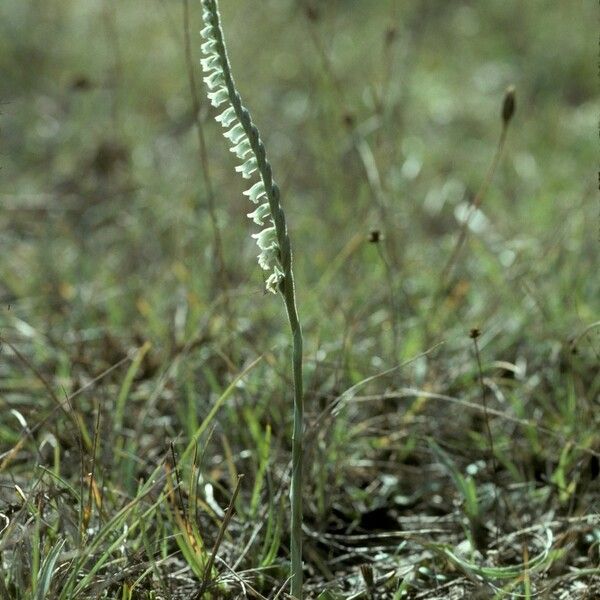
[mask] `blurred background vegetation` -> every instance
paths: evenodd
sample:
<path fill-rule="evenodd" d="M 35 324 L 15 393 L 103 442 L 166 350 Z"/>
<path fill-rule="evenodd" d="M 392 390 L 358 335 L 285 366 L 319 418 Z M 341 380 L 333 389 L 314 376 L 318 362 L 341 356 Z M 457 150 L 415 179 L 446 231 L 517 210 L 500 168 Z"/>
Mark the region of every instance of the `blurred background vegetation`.
<path fill-rule="evenodd" d="M 398 514 L 452 515 L 455 487 L 426 440 L 434 436 L 461 469 L 491 455 L 480 413 L 406 392 L 418 389 L 480 403 L 480 374 L 489 406 L 500 413 L 537 422 L 545 432 L 493 417 L 496 473 L 483 468 L 478 485 L 490 484 L 530 511 L 510 510 L 499 529 L 506 532 L 542 521 L 547 514 L 597 514 L 598 502 L 576 493 L 597 458 L 600 339 L 594 325 L 599 315 L 597 164 L 597 6 L 592 2 L 489 0 L 485 2 L 372 0 L 222 0 L 221 7 L 236 82 L 262 133 L 281 190 L 294 248 L 300 310 L 305 332 L 308 424 L 352 386 L 408 360 L 409 365 L 361 385 L 362 401 L 344 395 L 343 409 L 314 438 L 307 480 L 307 520 L 314 532 L 348 533 L 348 522 L 369 531 L 361 516 L 383 510 L 375 529 L 399 528 Z M 258 501 L 273 504 L 289 458 L 290 401 L 287 332 L 280 300 L 265 294 L 241 179 L 204 96 L 199 63 L 200 2 L 188 4 L 192 62 L 186 64 L 184 6 L 180 0 L 10 0 L 0 3 L 0 277 L 2 358 L 0 503 L 14 504 L 14 483 L 30 494 L 33 480 L 49 485 L 38 469 L 61 453 L 60 477 L 78 487 L 82 463 L 101 471 L 106 514 L 118 510 L 166 455 L 168 440 L 186 444 L 232 378 L 259 355 L 265 358 L 239 385 L 211 425 L 214 434 L 203 442 L 202 479 L 225 508 L 234 486 L 234 470 L 245 474 L 236 526 L 249 545 Z M 508 85 L 516 87 L 517 106 L 500 163 L 446 287 L 439 278 L 458 237 L 465 209 L 481 186 L 498 145 L 502 99 Z M 306 559 L 315 588 L 344 574 L 344 590 L 356 587 L 356 564 L 372 559 L 368 553 L 349 561 L 315 542 Z M 29 563 L 27 545 L 11 547 L 2 553 L 8 586 L 25 577 L 15 565 Z M 598 567 L 598 540 L 565 555 L 565 567 Z M 56 410 L 46 385 L 69 401 L 84 449 L 72 442 L 73 423 Z M 225 269 L 217 263 L 208 204 L 212 188 Z M 57 523 L 51 534 L 76 549 L 75 534 Z M 201 105 L 197 120 L 187 71 L 191 63 Z M 36 449 L 51 434 L 59 447 L 51 459 Z M 481 373 L 468 330 L 480 328 Z M 527 497 L 529 483 L 538 481 L 548 495 Z M 285 534 L 271 564 L 285 561 Z M 206 143 L 206 163 L 203 168 L 196 123 Z M 164 540 L 173 532 L 163 522 L 155 537 Z M 73 503 L 72 521 L 82 523 L 81 510 Z M 285 570 L 263 586 L 285 581 Z M 139 356 L 135 372 L 123 360 Z M 97 527 L 108 517 L 97 509 Z M 89 441 L 101 430 L 97 448 Z"/>

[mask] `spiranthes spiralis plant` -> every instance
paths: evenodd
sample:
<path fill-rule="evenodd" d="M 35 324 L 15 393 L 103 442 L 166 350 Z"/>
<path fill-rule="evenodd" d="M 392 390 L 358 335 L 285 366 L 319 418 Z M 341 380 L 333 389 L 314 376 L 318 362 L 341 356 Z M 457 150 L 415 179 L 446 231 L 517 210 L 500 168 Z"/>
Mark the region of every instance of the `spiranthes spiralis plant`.
<path fill-rule="evenodd" d="M 201 47 L 203 56 L 201 63 L 206 75 L 204 80 L 209 90 L 207 95 L 212 105 L 222 110 L 216 119 L 226 131 L 224 135 L 231 145 L 230 149 L 242 163 L 235 168 L 243 178 L 256 181 L 244 193 L 257 208 L 247 215 L 263 230 L 251 236 L 256 239 L 259 250 L 258 263 L 267 273 L 266 290 L 282 295 L 290 324 L 293 346 L 292 361 L 294 396 L 292 448 L 292 469 L 290 494 L 291 506 L 290 550 L 291 560 L 291 596 L 302 599 L 303 576 L 302 571 L 302 482 L 303 436 L 302 332 L 298 316 L 292 265 L 292 252 L 284 213 L 280 201 L 280 191 L 273 178 L 272 169 L 259 133 L 235 86 L 225 44 L 217 0 L 202 0 L 204 28 L 201 33 L 205 40 Z"/>

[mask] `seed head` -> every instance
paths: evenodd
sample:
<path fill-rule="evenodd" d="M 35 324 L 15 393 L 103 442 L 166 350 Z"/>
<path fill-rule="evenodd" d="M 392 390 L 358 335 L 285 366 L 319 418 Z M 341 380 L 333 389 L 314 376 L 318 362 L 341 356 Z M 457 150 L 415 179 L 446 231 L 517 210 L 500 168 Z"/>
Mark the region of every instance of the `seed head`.
<path fill-rule="evenodd" d="M 381 231 L 377 230 L 372 230 L 369 234 L 368 239 L 369 243 L 371 243 L 376 244 L 380 242 L 382 238 L 382 234 Z"/>
<path fill-rule="evenodd" d="M 507 126 L 514 114 L 516 109 L 516 105 L 515 90 L 514 86 L 509 86 L 506 91 L 503 102 L 502 111 L 502 119 L 505 126 Z"/>
<path fill-rule="evenodd" d="M 480 337 L 481 333 L 480 329 L 476 327 L 474 328 L 472 328 L 469 333 L 469 337 L 474 340 Z"/>

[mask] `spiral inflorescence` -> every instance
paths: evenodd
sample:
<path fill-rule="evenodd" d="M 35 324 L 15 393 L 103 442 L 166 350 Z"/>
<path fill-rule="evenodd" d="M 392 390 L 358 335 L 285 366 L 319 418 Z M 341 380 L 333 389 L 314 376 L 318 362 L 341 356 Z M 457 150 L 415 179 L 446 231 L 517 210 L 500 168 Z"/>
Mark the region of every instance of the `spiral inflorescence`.
<path fill-rule="evenodd" d="M 223 38 L 219 14 L 215 0 L 203 0 L 203 18 L 205 26 L 200 33 L 205 40 L 201 47 L 203 56 L 201 64 L 205 74 L 204 80 L 209 90 L 207 96 L 213 106 L 219 108 L 224 107 L 216 119 L 225 130 L 224 137 L 230 142 L 230 150 L 242 163 L 234 169 L 245 179 L 253 179 L 257 171 L 260 179 L 244 192 L 251 202 L 258 206 L 247 216 L 263 229 L 258 233 L 251 235 L 255 239 L 260 250 L 258 261 L 261 268 L 271 273 L 266 280 L 266 288 L 273 293 L 277 292 L 285 276 L 285 269 L 282 263 L 282 256 L 286 253 L 287 235 L 283 213 L 279 204 L 279 191 L 273 180 L 271 168 L 266 158 L 265 150 L 258 131 L 252 121 L 249 113 L 242 103 L 241 98 L 235 87 Z"/>

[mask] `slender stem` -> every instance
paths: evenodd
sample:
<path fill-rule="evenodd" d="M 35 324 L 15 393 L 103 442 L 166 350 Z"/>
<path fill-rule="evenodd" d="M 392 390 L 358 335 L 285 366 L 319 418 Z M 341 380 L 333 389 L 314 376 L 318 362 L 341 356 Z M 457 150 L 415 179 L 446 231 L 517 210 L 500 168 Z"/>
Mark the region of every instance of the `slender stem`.
<path fill-rule="evenodd" d="M 473 200 L 470 204 L 449 257 L 439 275 L 437 284 L 432 293 L 430 314 L 436 315 L 445 295 L 449 292 L 460 253 L 467 239 L 471 220 L 481 206 L 494 177 L 504 150 L 508 129 L 508 120 L 504 120 L 502 126 L 497 147 L 482 184 Z M 440 330 L 442 326 L 436 318 L 426 322 L 426 338 L 431 339 L 432 330 Z"/>
<path fill-rule="evenodd" d="M 301 328 L 297 313 L 294 285 L 291 269 L 289 273 L 290 279 L 286 273 L 284 297 L 293 339 L 293 360 L 294 400 L 294 410 L 292 444 L 292 474 L 290 494 L 292 512 L 291 517 L 291 575 L 291 594 L 298 599 L 302 598 L 303 577 L 302 564 L 302 519 L 303 515 L 302 502 L 303 446 L 303 396 L 302 365 L 303 341 Z"/>
<path fill-rule="evenodd" d="M 481 400 L 483 408 L 485 426 L 488 439 L 491 457 L 491 477 L 494 490 L 495 529 L 496 539 L 498 543 L 499 522 L 498 515 L 499 506 L 498 487 L 496 479 L 497 468 L 493 437 L 489 420 L 489 416 L 486 395 L 486 390 L 484 382 L 480 352 L 478 341 L 479 330 L 473 329 L 471 335 L 473 342 L 478 370 L 478 375 L 481 394 Z"/>
<path fill-rule="evenodd" d="M 439 278 L 441 289 L 450 282 L 451 276 L 461 250 L 468 235 L 468 228 L 472 218 L 481 205 L 486 194 L 491 184 L 501 158 L 505 145 L 506 137 L 508 128 L 507 123 L 503 123 L 501 132 L 497 148 L 482 185 L 474 199 L 469 207 L 468 212 L 463 221 L 455 244 L 449 258 L 444 267 Z"/>
<path fill-rule="evenodd" d="M 398 314 L 396 297 L 394 287 L 394 273 L 391 265 L 387 258 L 385 253 L 380 244 L 376 244 L 379 255 L 384 265 L 386 273 L 386 277 L 388 285 L 390 308 L 390 315 L 392 334 L 392 344 L 393 360 L 395 364 L 399 359 L 399 345 L 398 347 L 399 337 Z"/>

